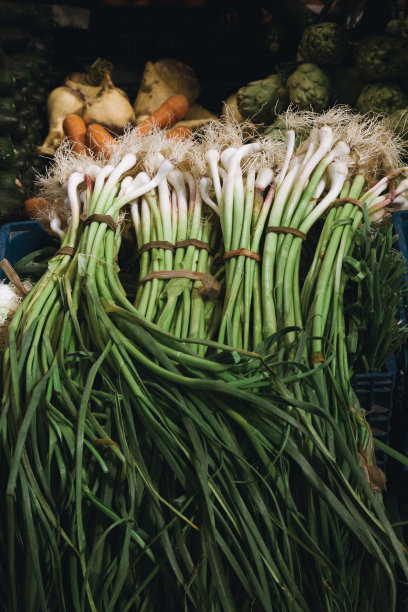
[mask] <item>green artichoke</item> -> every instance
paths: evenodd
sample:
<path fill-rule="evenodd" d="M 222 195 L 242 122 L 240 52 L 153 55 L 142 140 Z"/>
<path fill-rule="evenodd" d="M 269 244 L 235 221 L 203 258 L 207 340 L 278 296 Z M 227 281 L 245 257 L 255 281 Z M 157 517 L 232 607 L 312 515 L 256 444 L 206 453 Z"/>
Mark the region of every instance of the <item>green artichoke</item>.
<path fill-rule="evenodd" d="M 405 93 L 398 85 L 389 83 L 374 83 L 376 84 L 367 85 L 363 88 L 358 98 L 356 105 L 357 110 L 363 114 L 370 111 L 390 114 L 397 110 L 407 106 L 407 98 Z"/>
<path fill-rule="evenodd" d="M 312 63 L 304 63 L 299 65 L 293 74 L 288 78 L 287 83 L 290 101 L 297 106 L 299 110 L 310 110 L 311 107 L 315 112 L 320 112 L 327 108 L 329 100 L 331 87 L 329 77 L 319 67 Z"/>
<path fill-rule="evenodd" d="M 398 36 L 404 39 L 408 39 L 408 17 L 402 12 L 399 14 L 397 19 L 394 19 L 389 22 L 386 27 L 386 32 L 394 36 Z"/>
<path fill-rule="evenodd" d="M 273 121 L 274 117 L 282 111 L 288 105 L 288 91 L 280 75 L 274 74 L 262 80 L 250 82 L 249 84 L 239 89 L 237 95 L 237 101 L 239 110 L 243 117 L 247 118 L 249 117 L 260 123 L 264 122 L 267 123 Z"/>
<path fill-rule="evenodd" d="M 345 28 L 337 23 L 331 22 L 322 22 L 307 28 L 303 33 L 298 51 L 300 57 L 303 61 L 310 62 L 315 62 L 322 65 L 331 66 L 339 66 L 343 61 L 348 49 L 348 41 Z"/>
<path fill-rule="evenodd" d="M 265 136 L 266 135 L 271 137 L 276 140 L 282 141 L 286 141 L 286 122 L 284 118 L 278 117 L 273 123 L 265 128 L 263 132 Z"/>
<path fill-rule="evenodd" d="M 284 116 L 280 116 L 272 124 L 264 129 L 263 134 L 270 137 L 275 140 L 282 141 L 286 141 L 286 120 Z M 308 135 L 309 131 L 306 128 L 302 129 L 297 129 L 296 131 L 295 146 L 298 147 L 301 143 Z"/>
<path fill-rule="evenodd" d="M 331 80 L 333 92 L 332 98 L 334 102 L 348 105 L 353 107 L 365 83 L 361 78 L 360 74 L 357 68 L 353 67 L 340 67 L 335 70 L 331 76 Z"/>
<path fill-rule="evenodd" d="M 399 78 L 407 73 L 406 62 L 406 58 L 407 48 L 401 40 L 388 34 L 380 34 L 378 35 L 371 35 L 362 40 L 358 45 L 355 57 L 355 64 L 364 80 L 371 82 L 384 81 L 391 81 Z"/>

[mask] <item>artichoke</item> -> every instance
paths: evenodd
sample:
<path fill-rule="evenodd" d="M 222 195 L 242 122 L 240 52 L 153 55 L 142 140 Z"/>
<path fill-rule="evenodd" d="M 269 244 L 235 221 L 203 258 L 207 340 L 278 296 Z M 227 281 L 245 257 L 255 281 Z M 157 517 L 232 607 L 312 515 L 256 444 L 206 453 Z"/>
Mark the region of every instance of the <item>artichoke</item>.
<path fill-rule="evenodd" d="M 324 22 L 308 27 L 303 33 L 298 51 L 300 58 L 304 61 L 311 62 L 315 62 L 322 65 L 333 66 L 340 65 L 344 59 L 348 49 L 348 41 L 345 28 L 337 23 L 331 22 Z"/>
<path fill-rule="evenodd" d="M 278 117 L 272 124 L 266 127 L 263 131 L 264 135 L 272 137 L 274 140 L 285 141 L 286 139 L 286 122 L 284 118 Z"/>
<path fill-rule="evenodd" d="M 299 65 L 293 74 L 288 78 L 287 83 L 290 101 L 297 106 L 299 110 L 310 110 L 311 107 L 315 112 L 322 112 L 328 105 L 330 94 L 330 81 L 328 77 L 319 67 L 312 63 L 304 63 Z"/>
<path fill-rule="evenodd" d="M 401 40 L 388 34 L 380 34 L 378 35 L 371 35 L 365 38 L 358 44 L 355 59 L 355 64 L 364 80 L 372 82 L 383 81 L 391 81 L 397 79 L 406 74 L 406 47 Z"/>
<path fill-rule="evenodd" d="M 374 83 L 376 84 L 367 85 L 363 88 L 358 98 L 356 105 L 357 110 L 363 114 L 370 111 L 390 114 L 397 110 L 406 106 L 407 102 L 407 98 L 405 93 L 398 85 L 389 83 Z"/>
<path fill-rule="evenodd" d="M 386 28 L 386 32 L 395 36 L 398 36 L 404 39 L 408 39 L 408 17 L 402 12 L 399 14 L 397 19 L 393 19 L 387 24 Z"/>
<path fill-rule="evenodd" d="M 280 116 L 269 126 L 264 129 L 263 134 L 270 137 L 275 140 L 282 141 L 286 141 L 286 120 L 284 116 Z M 302 128 L 296 130 L 295 146 L 298 147 L 301 143 L 307 137 L 309 132 L 306 126 L 303 130 Z"/>
<path fill-rule="evenodd" d="M 333 91 L 332 98 L 334 102 L 354 106 L 359 95 L 365 83 L 361 78 L 358 69 L 354 67 L 339 67 L 334 71 L 331 79 Z"/>
<path fill-rule="evenodd" d="M 277 74 L 273 74 L 262 80 L 250 82 L 249 84 L 239 89 L 237 93 L 237 98 L 238 108 L 243 117 L 249 117 L 260 123 L 265 122 L 267 123 L 273 121 L 274 117 L 282 111 L 288 104 L 288 91 L 281 76 Z"/>

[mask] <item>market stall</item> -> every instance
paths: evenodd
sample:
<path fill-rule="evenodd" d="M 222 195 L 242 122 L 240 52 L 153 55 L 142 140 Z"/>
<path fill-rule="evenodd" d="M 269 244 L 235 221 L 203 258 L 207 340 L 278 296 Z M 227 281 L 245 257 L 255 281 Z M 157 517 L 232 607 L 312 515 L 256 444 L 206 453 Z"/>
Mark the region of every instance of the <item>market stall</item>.
<path fill-rule="evenodd" d="M 406 164 L 406 79 L 408 43 L 404 5 L 389 2 L 375 15 L 371 3 L 302 3 L 293 0 L 277 3 L 157 2 L 73 2 L 53 5 L 1 2 L 0 137 L 1 162 L 0 221 L 0 340 L 2 379 L 0 418 L 0 610 L 188 611 L 403 611 L 408 570 L 406 535 L 406 342 L 408 171 Z"/>

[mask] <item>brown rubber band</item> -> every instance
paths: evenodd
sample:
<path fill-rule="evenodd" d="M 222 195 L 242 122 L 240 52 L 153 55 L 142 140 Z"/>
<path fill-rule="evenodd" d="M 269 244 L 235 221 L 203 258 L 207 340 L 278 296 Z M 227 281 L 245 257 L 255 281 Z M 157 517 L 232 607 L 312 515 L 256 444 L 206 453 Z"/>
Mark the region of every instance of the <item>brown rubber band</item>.
<path fill-rule="evenodd" d="M 84 227 L 89 224 L 93 222 L 104 223 L 113 231 L 115 232 L 118 226 L 118 225 L 110 215 L 94 214 L 92 214 L 83 220 L 83 225 Z"/>
<path fill-rule="evenodd" d="M 270 226 L 266 228 L 265 233 L 271 233 L 292 234 L 302 239 L 302 240 L 306 240 L 307 237 L 306 234 L 296 228 L 291 227 L 279 226 Z"/>
<path fill-rule="evenodd" d="M 356 205 L 360 207 L 363 211 L 364 209 L 364 205 L 361 201 L 356 198 L 350 197 L 343 197 L 345 198 L 340 198 L 333 201 L 329 208 L 331 208 L 343 205 L 347 203 L 351 203 Z"/>
<path fill-rule="evenodd" d="M 8 260 L 4 258 L 0 262 L 0 268 L 8 279 L 16 288 L 18 290 L 22 297 L 26 297 L 29 292 L 24 286 L 20 279 L 20 278 Z"/>
<path fill-rule="evenodd" d="M 115 441 L 109 438 L 100 438 L 92 440 L 92 444 L 95 446 L 100 445 L 114 446 L 120 450 L 121 450 L 121 448 L 119 444 Z"/>
<path fill-rule="evenodd" d="M 259 254 L 251 251 L 244 248 L 240 249 L 234 250 L 224 253 L 223 258 L 224 261 L 234 257 L 243 256 L 253 259 L 258 262 L 260 262 L 261 258 Z"/>
<path fill-rule="evenodd" d="M 382 208 L 392 203 L 396 196 L 396 189 L 394 180 L 391 180 L 389 185 L 390 189 L 388 196 L 381 202 L 374 207 L 375 208 Z"/>
<path fill-rule="evenodd" d="M 396 195 L 396 190 L 395 181 L 392 179 L 389 184 L 390 189 L 389 196 L 391 199 L 391 201 L 395 199 Z"/>
<path fill-rule="evenodd" d="M 168 250 L 170 250 L 174 253 L 175 249 L 175 245 L 167 241 L 152 241 L 148 243 L 147 243 L 141 247 L 138 251 L 137 256 L 139 257 L 145 252 L 151 249 L 156 248 L 160 248 Z"/>
<path fill-rule="evenodd" d="M 166 271 L 155 271 L 150 273 L 138 281 L 136 285 L 136 290 L 144 283 L 152 279 L 169 280 L 175 278 L 187 278 L 191 280 L 196 280 L 201 281 L 203 285 L 199 292 L 202 294 L 215 299 L 219 296 L 221 289 L 221 284 L 209 273 L 203 273 L 185 270 L 170 270 Z"/>
<path fill-rule="evenodd" d="M 178 248 L 189 246 L 194 246 L 200 249 L 202 249 L 207 250 L 209 254 L 212 254 L 212 250 L 209 244 L 203 241 L 191 238 L 192 239 L 188 239 L 177 242 L 175 246 Z"/>
<path fill-rule="evenodd" d="M 74 247 L 65 246 L 56 251 L 54 257 L 60 254 L 65 255 L 74 256 L 76 252 L 76 249 L 72 248 Z"/>
<path fill-rule="evenodd" d="M 324 362 L 325 360 L 323 353 L 319 352 L 313 354 L 310 359 L 310 364 L 313 365 L 317 363 Z"/>

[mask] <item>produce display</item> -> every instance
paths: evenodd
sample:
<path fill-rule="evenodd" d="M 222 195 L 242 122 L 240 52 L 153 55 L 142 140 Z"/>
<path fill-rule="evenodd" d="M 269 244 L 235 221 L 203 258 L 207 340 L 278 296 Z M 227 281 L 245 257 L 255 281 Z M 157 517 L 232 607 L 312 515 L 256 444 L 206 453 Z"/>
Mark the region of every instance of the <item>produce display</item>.
<path fill-rule="evenodd" d="M 188 130 L 196 128 L 215 116 L 199 104 L 194 104 L 199 94 L 199 84 L 194 72 L 189 66 L 172 59 L 165 59 L 154 62 L 147 62 L 133 108 L 126 93 L 113 85 L 111 75 L 113 65 L 105 60 L 98 59 L 91 66 L 87 73 L 74 73 L 67 76 L 63 85 L 50 92 L 47 102 L 47 108 L 49 123 L 49 132 L 38 151 L 41 155 L 54 155 L 60 144 L 68 134 L 64 129 L 64 121 L 67 116 L 76 115 L 82 119 L 86 126 L 99 124 L 113 136 L 122 134 L 126 128 L 148 121 L 145 125 L 149 126 L 152 120 L 163 128 L 175 123 Z M 183 113 L 177 112 L 174 118 L 162 113 L 159 121 L 158 110 L 169 100 L 173 100 L 175 95 L 182 95 L 186 100 Z"/>
<path fill-rule="evenodd" d="M 52 65 L 52 15 L 71 28 L 75 7 L 0 1 L 0 225 L 20 218 L 41 222 L 44 246 L 12 263 L 0 260 L 0 269 L 9 281 L 0 283 L 0 365 L 2 372 L 0 427 L 0 612 L 67 611 L 316 612 L 395 612 L 401 608 L 401 590 L 408 581 L 408 554 L 402 520 L 390 515 L 387 501 L 388 467 L 376 450 L 408 467 L 408 459 L 378 437 L 374 413 L 392 409 L 361 398 L 355 380 L 359 375 L 388 373 L 389 358 L 401 355 L 408 340 L 408 326 L 401 321 L 401 308 L 408 293 L 405 262 L 393 236 L 392 213 L 408 209 L 407 129 L 408 18 L 395 10 L 374 33 L 363 29 L 371 4 L 327 0 L 319 18 L 300 0 L 281 0 L 262 8 L 268 71 L 262 58 L 227 95 L 207 104 L 202 66 L 193 67 L 174 58 L 160 57 L 158 49 L 139 60 L 135 91 L 115 64 L 126 46 L 109 56 L 109 34 L 95 8 L 89 11 L 86 48 L 96 55 L 83 59 L 84 48 L 67 48 L 64 69 Z M 133 15 L 130 2 L 101 2 L 99 8 L 116 18 Z M 226 39 L 242 26 L 226 4 L 214 22 L 221 30 L 233 17 Z M 397 377 L 408 375 L 399 356 Z M 129 48 L 132 37 L 123 24 Z"/>
<path fill-rule="evenodd" d="M 406 18 L 402 12 L 398 18 L 390 21 L 385 27 L 385 32 L 365 35 L 355 41 L 343 24 L 323 19 L 319 23 L 306 24 L 300 37 L 297 53 L 283 44 L 279 54 L 271 48 L 271 73 L 275 63 L 275 72 L 266 78 L 242 87 L 237 92 L 238 109 L 242 116 L 259 124 L 272 124 L 287 102 L 284 86 L 288 87 L 290 103 L 300 110 L 312 110 L 320 112 L 335 104 L 346 104 L 355 108 L 361 113 L 372 112 L 389 114 L 407 107 L 408 44 L 406 33 Z M 280 90 L 265 89 L 264 83 L 273 81 L 279 78 Z M 278 23 L 274 20 L 266 31 L 275 31 Z M 252 104 L 248 105 L 246 93 L 250 88 Z M 334 2 L 327 12 L 335 14 L 336 10 Z M 351 19 L 347 18 L 344 23 L 350 27 Z M 280 60 L 274 62 L 274 55 Z M 362 5 L 362 15 L 366 7 Z"/>
<path fill-rule="evenodd" d="M 18 4 L 7 2 L 0 2 L 0 176 L 0 224 L 19 219 L 24 206 L 25 199 L 33 194 L 36 172 L 43 172 L 45 168 L 44 160 L 38 157 L 37 147 L 40 143 L 44 126 L 43 115 L 44 104 L 52 77 L 52 68 L 49 58 L 50 53 L 48 45 L 52 23 L 48 15 L 31 3 Z"/>
<path fill-rule="evenodd" d="M 400 167 L 400 144 L 385 123 L 336 108 L 324 114 L 290 113 L 284 116 L 286 139 L 260 136 L 251 123 L 215 120 L 188 138 L 173 140 L 152 124 L 148 132 L 134 127 L 95 155 L 88 149 L 78 152 L 72 139 L 58 147 L 52 166 L 42 180 L 42 196 L 50 205 L 41 211 L 62 241 L 43 274 L 8 323 L 6 346 L 2 358 L 4 388 L 0 416 L 2 440 L 0 519 L 0 590 L 3 609 L 152 610 L 345 610 L 395 610 L 397 578 L 408 579 L 406 550 L 389 521 L 381 497 L 386 477 L 375 464 L 373 436 L 349 382 L 359 354 L 365 354 L 372 339 L 362 336 L 360 323 L 366 294 L 355 288 L 390 270 L 396 297 L 404 294 L 402 259 L 393 257 L 390 232 L 375 226 L 408 198 L 407 170 Z M 396 308 L 385 293 L 376 303 L 378 327 Z M 390 351 L 406 338 L 406 329 L 396 329 L 389 344 Z M 297 145 L 293 126 L 302 126 L 303 137 Z M 376 363 L 380 368 L 386 355 L 383 350 Z"/>

